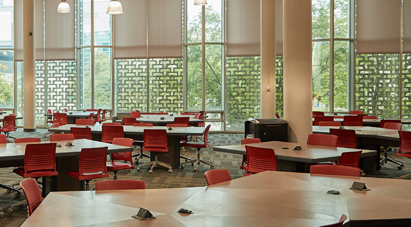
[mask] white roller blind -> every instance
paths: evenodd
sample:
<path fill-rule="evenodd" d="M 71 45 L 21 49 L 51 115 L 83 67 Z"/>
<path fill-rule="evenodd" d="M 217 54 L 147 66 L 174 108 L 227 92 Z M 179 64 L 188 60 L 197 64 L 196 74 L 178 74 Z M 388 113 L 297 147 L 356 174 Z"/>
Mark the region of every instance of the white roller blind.
<path fill-rule="evenodd" d="M 69 0 L 65 1 L 71 6 L 71 12 L 62 14 L 56 12 L 60 1 L 50 0 L 45 0 L 45 59 L 48 60 L 74 60 L 75 58 L 75 0 Z"/>
<path fill-rule="evenodd" d="M 148 58 L 181 58 L 182 56 L 182 0 L 148 0 Z"/>
<path fill-rule="evenodd" d="M 117 15 L 113 16 L 113 20 L 114 26 L 113 25 L 114 41 L 114 59 L 130 59 L 147 58 L 147 43 L 146 20 L 146 0 L 120 0 L 126 13 L 121 15 Z"/>
<path fill-rule="evenodd" d="M 283 0 L 276 0 L 275 17 L 275 25 L 276 51 L 276 55 L 283 55 Z"/>
<path fill-rule="evenodd" d="M 227 56 L 260 56 L 260 0 L 227 0 Z"/>
<path fill-rule="evenodd" d="M 401 41 L 401 0 L 357 0 L 357 54 L 373 54 L 377 53 L 381 54 L 386 53 L 399 53 L 401 47 L 400 39 Z"/>
<path fill-rule="evenodd" d="M 403 22 L 403 52 L 406 53 L 411 53 L 411 0 L 404 0 L 403 3 L 403 17 L 404 15 Z"/>

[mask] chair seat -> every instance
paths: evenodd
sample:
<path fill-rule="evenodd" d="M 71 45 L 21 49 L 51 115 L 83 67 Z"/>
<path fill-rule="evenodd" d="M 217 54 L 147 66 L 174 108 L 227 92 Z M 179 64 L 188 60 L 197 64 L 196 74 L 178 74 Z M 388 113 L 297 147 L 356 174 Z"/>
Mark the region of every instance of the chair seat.
<path fill-rule="evenodd" d="M 93 173 L 87 174 L 80 176 L 78 171 L 70 171 L 65 173 L 70 177 L 80 180 L 89 180 L 99 178 L 104 178 L 109 177 L 109 174 L 101 173 L 103 172 Z"/>
<path fill-rule="evenodd" d="M 117 162 L 106 162 L 106 166 L 108 171 L 124 170 L 127 169 L 134 169 L 134 165 L 130 164 L 131 163 Z"/>
<path fill-rule="evenodd" d="M 144 140 L 134 140 L 133 143 L 133 145 L 142 146 L 143 146 L 144 142 Z"/>
<path fill-rule="evenodd" d="M 191 142 L 186 142 L 181 144 L 181 146 L 186 146 L 200 148 L 207 148 L 208 146 L 208 144 L 204 144 L 204 142 L 202 141 L 189 141 Z"/>
<path fill-rule="evenodd" d="M 24 174 L 24 168 L 17 168 L 13 170 L 13 172 L 23 177 L 24 178 L 29 178 L 33 177 L 34 178 L 39 177 L 54 176 L 58 175 L 58 173 L 57 171 L 49 170 L 44 170 L 40 171 L 30 172 L 26 174 Z"/>
<path fill-rule="evenodd" d="M 396 153 L 396 155 L 402 157 L 411 158 L 411 153 L 407 152 L 402 152 L 404 153 Z"/>

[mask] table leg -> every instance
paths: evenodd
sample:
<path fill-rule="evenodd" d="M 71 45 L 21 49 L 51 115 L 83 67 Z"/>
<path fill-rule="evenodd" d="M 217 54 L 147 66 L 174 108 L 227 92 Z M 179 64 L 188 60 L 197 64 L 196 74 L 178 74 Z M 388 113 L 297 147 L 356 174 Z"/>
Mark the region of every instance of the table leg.
<path fill-rule="evenodd" d="M 174 169 L 179 168 L 180 164 L 180 136 L 168 136 L 167 139 L 168 147 L 169 151 L 166 153 L 158 153 L 158 154 L 159 161 L 166 162 L 164 163 L 169 163 L 172 167 Z M 153 161 L 155 156 L 152 152 L 151 155 L 151 161 Z"/>

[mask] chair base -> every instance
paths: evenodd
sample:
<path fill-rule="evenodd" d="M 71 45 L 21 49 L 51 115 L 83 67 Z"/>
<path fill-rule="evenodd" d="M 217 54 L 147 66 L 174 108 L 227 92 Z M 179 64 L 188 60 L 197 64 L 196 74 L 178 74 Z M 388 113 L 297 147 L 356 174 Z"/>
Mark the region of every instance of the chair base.
<path fill-rule="evenodd" d="M 144 157 L 151 158 L 150 155 L 143 153 L 142 149 L 140 147 L 140 153 L 132 155 L 132 157 L 135 157 L 136 164 L 139 164 L 139 159 L 142 159 Z"/>
<path fill-rule="evenodd" d="M 211 169 L 214 169 L 214 164 L 213 166 L 212 162 L 205 161 L 200 159 L 200 149 L 198 149 L 197 155 L 197 159 L 190 160 L 183 163 L 181 163 L 181 169 L 184 169 L 184 164 L 191 164 L 193 167 L 193 171 L 196 171 L 197 170 L 196 167 L 197 166 L 201 163 L 205 164 L 210 166 Z"/>
<path fill-rule="evenodd" d="M 158 165 L 168 168 L 168 172 L 172 173 L 172 168 L 170 164 L 159 161 L 158 162 L 158 158 L 157 153 L 155 156 L 155 160 L 148 163 L 145 163 L 138 166 L 137 169 L 139 171 L 141 166 L 151 165 L 151 167 L 149 171 L 149 173 L 152 173 L 153 172 L 153 168 L 157 166 Z"/>
<path fill-rule="evenodd" d="M 388 155 L 388 151 L 386 148 L 384 151 L 384 157 L 380 159 L 380 165 L 383 165 L 389 161 L 390 162 L 394 163 L 398 165 L 398 169 L 401 170 L 403 167 L 404 169 L 404 164 L 402 162 L 392 159 L 387 156 Z"/>

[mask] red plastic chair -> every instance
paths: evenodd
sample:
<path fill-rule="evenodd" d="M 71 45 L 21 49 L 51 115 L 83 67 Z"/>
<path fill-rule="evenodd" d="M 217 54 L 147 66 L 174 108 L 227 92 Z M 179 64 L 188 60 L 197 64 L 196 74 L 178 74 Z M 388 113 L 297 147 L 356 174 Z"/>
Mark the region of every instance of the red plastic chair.
<path fill-rule="evenodd" d="M 339 127 L 341 126 L 341 122 L 333 121 L 321 121 L 317 123 L 319 124 L 317 125 L 322 126 L 335 126 Z"/>
<path fill-rule="evenodd" d="M 337 145 L 337 147 L 356 148 L 357 148 L 357 139 L 355 130 L 334 129 L 330 129 L 330 134 L 338 136 Z"/>
<path fill-rule="evenodd" d="M 50 140 L 51 142 L 60 141 L 73 141 L 75 138 L 73 134 L 51 134 L 50 136 Z"/>
<path fill-rule="evenodd" d="M 137 165 L 140 158 L 141 160 L 144 156 L 150 158 L 151 158 L 150 155 L 144 153 L 142 149 L 140 149 L 140 153 L 131 156 L 135 158 Z M 153 127 L 153 124 L 151 123 L 134 123 L 133 126 L 136 127 Z M 144 144 L 144 140 L 134 140 L 134 141 L 133 145 L 140 146 L 142 148 Z"/>
<path fill-rule="evenodd" d="M 186 147 L 184 146 L 193 147 L 197 149 L 197 158 L 195 159 L 190 160 L 186 161 L 183 163 L 181 163 L 181 168 L 184 168 L 183 164 L 192 164 L 194 172 L 195 170 L 196 172 L 196 166 L 200 164 L 201 163 L 203 163 L 207 165 L 210 165 L 211 168 L 214 168 L 214 165 L 210 162 L 200 159 L 200 149 L 203 148 L 208 148 L 209 146 L 208 136 L 211 125 L 207 125 L 207 126 L 204 132 L 203 141 L 200 137 L 197 141 L 188 141 L 184 143 L 181 144 L 181 146 Z"/>
<path fill-rule="evenodd" d="M 133 125 L 134 123 L 138 123 L 137 122 L 136 118 L 123 118 L 123 125 Z"/>
<path fill-rule="evenodd" d="M 114 177 L 115 181 L 117 179 L 117 175 L 116 175 L 119 170 L 132 169 L 134 169 L 134 166 L 132 158 L 132 152 L 119 152 L 117 153 L 111 153 L 111 161 L 106 163 L 107 169 L 109 171 L 113 171 L 114 173 Z M 112 140 L 112 144 L 121 145 L 129 147 L 133 147 L 133 139 L 127 138 L 115 138 Z M 117 161 L 126 161 L 124 162 L 115 162 Z"/>
<path fill-rule="evenodd" d="M 0 128 L 0 132 L 4 132 L 6 135 L 8 140 L 9 136 L 9 133 L 17 130 L 17 128 L 15 124 L 15 116 L 11 116 L 11 113 L 9 116 L 5 116 L 3 119 L 3 128 Z"/>
<path fill-rule="evenodd" d="M 343 125 L 344 126 L 363 126 L 363 116 L 344 116 Z"/>
<path fill-rule="evenodd" d="M 107 180 L 105 181 L 96 182 L 95 185 L 95 189 L 96 191 L 109 190 L 124 190 L 141 189 L 145 189 L 146 187 L 145 183 L 144 181 L 136 180 Z"/>
<path fill-rule="evenodd" d="M 260 138 L 244 138 L 246 139 L 242 139 L 241 142 L 242 145 L 256 143 L 261 143 L 261 142 Z M 247 156 L 245 155 L 243 155 L 242 163 L 240 167 L 240 169 L 245 169 L 246 167 Z"/>
<path fill-rule="evenodd" d="M 102 109 L 98 109 L 97 111 L 96 118 L 95 117 L 96 122 L 101 122 L 99 123 L 103 122 L 101 115 L 101 113 Z"/>
<path fill-rule="evenodd" d="M 36 209 L 40 204 L 42 201 L 41 191 L 40 190 L 35 179 L 26 179 L 20 183 L 20 185 L 24 193 L 27 203 L 27 208 L 28 216 L 30 216 Z"/>
<path fill-rule="evenodd" d="M 273 149 L 263 148 L 258 147 L 246 146 L 246 150 L 247 162 L 246 171 L 244 175 L 245 176 L 265 171 L 276 171 L 277 169 L 277 162 L 275 153 Z"/>
<path fill-rule="evenodd" d="M 107 111 L 105 108 L 102 112 L 101 117 L 101 119 L 103 122 L 106 121 L 106 115 Z"/>
<path fill-rule="evenodd" d="M 90 113 L 88 119 L 92 119 L 95 123 L 94 114 L 95 113 Z"/>
<path fill-rule="evenodd" d="M 324 116 L 324 112 L 318 111 L 312 111 L 313 118 L 320 116 Z"/>
<path fill-rule="evenodd" d="M 380 122 L 380 128 L 384 128 L 385 123 L 389 122 L 394 123 L 401 123 L 401 120 L 386 120 L 382 119 Z"/>
<path fill-rule="evenodd" d="M 179 115 L 190 115 L 194 116 L 196 114 L 192 112 L 183 112 Z"/>
<path fill-rule="evenodd" d="M 47 123 L 53 123 L 53 119 L 52 121 L 53 117 L 53 116 L 47 116 Z M 51 113 L 53 112 L 49 109 L 48 108 L 47 113 L 49 115 L 53 114 Z"/>
<path fill-rule="evenodd" d="M 387 121 L 384 125 L 384 128 L 389 129 L 391 129 L 398 130 L 398 131 L 402 129 L 402 123 L 388 122 Z"/>
<path fill-rule="evenodd" d="M 276 118 L 280 118 L 279 114 L 277 113 L 275 113 Z"/>
<path fill-rule="evenodd" d="M 228 170 L 226 169 L 217 169 L 213 170 L 210 170 L 206 171 L 204 175 L 206 179 L 207 183 L 207 185 L 212 185 L 227 181 L 231 181 L 232 178 L 231 177 Z"/>
<path fill-rule="evenodd" d="M 361 172 L 359 168 L 352 167 L 348 166 L 336 165 L 311 165 L 310 168 L 310 174 L 315 174 L 332 175 L 349 176 L 360 177 Z"/>
<path fill-rule="evenodd" d="M 334 121 L 334 117 L 330 116 L 316 116 L 314 120 L 314 125 L 317 125 L 318 127 L 319 123 L 319 122 L 326 121 Z"/>
<path fill-rule="evenodd" d="M 25 138 L 17 138 L 13 141 L 16 143 L 26 143 L 37 142 L 41 142 L 41 139 L 40 138 L 32 137 L 29 137 Z"/>
<path fill-rule="evenodd" d="M 135 112 L 130 112 L 130 117 L 133 118 L 140 118 L 141 116 L 139 111 L 133 111 Z"/>
<path fill-rule="evenodd" d="M 174 117 L 174 122 L 172 123 L 177 124 L 186 124 L 188 127 L 189 123 L 189 119 L 191 118 L 187 117 L 176 117 L 175 119 Z"/>
<path fill-rule="evenodd" d="M 308 135 L 307 144 L 310 145 L 315 145 L 322 146 L 335 147 L 337 146 L 338 136 L 333 135 L 319 134 L 310 134 Z"/>
<path fill-rule="evenodd" d="M 411 132 L 409 131 L 399 131 L 399 135 L 400 139 L 398 153 L 395 155 L 408 158 L 411 158 Z"/>
<path fill-rule="evenodd" d="M 76 121 L 76 125 L 85 125 L 94 126 L 95 123 L 94 119 L 77 119 Z"/>
<path fill-rule="evenodd" d="M 362 152 L 363 151 L 357 151 L 353 152 L 343 152 L 340 157 L 338 161 L 337 160 L 337 165 L 354 167 L 357 168 L 359 168 L 360 160 Z"/>
<path fill-rule="evenodd" d="M 92 140 L 92 133 L 91 128 L 85 128 L 75 127 L 71 127 L 70 132 L 71 130 L 71 133 L 74 137 L 74 139 L 85 139 Z M 66 135 L 68 134 L 64 134 L 62 135 Z"/>
<path fill-rule="evenodd" d="M 104 147 L 100 148 L 82 148 L 79 158 L 79 171 L 71 171 L 67 172 L 68 176 L 76 179 L 82 181 L 86 181 L 86 190 L 89 190 L 89 181 L 93 179 L 104 178 L 109 177 L 106 166 L 107 153 L 108 147 Z"/>
<path fill-rule="evenodd" d="M 408 132 L 403 131 L 399 131 L 399 135 L 400 139 L 399 144 L 400 146 L 396 155 L 399 156 L 411 158 L 411 154 L 409 149 L 411 142 L 411 138 L 408 134 Z M 398 165 L 397 169 L 401 170 L 404 166 L 404 163 L 394 159 L 388 157 L 388 153 L 389 149 L 385 147 L 382 151 L 384 152 L 384 157 L 380 159 L 380 164 L 383 165 L 389 161 Z M 397 129 L 402 127 L 401 123 L 389 122 L 385 122 L 384 127 L 385 129 L 387 126 Z M 394 125 L 390 126 L 392 125 L 390 124 L 396 124 Z"/>
<path fill-rule="evenodd" d="M 0 134 L 0 144 L 4 144 L 7 143 L 7 139 L 6 135 L 2 134 Z"/>
<path fill-rule="evenodd" d="M 114 138 L 124 138 L 124 131 L 123 126 L 108 126 L 103 124 L 102 129 L 102 133 L 101 140 L 102 142 L 111 143 Z"/>
<path fill-rule="evenodd" d="M 320 226 L 321 227 L 343 227 L 343 225 L 344 221 L 348 218 L 347 217 L 344 213 L 340 218 L 338 222 L 333 224 Z"/>
<path fill-rule="evenodd" d="M 160 152 L 168 152 L 167 141 L 167 131 L 165 130 L 153 129 L 145 129 L 144 132 L 144 145 L 142 151 L 147 151 L 156 153 L 155 154 L 155 160 L 148 163 L 146 163 L 142 164 L 137 167 L 137 170 L 140 170 L 140 167 L 143 166 L 147 165 L 151 166 L 149 172 L 152 173 L 155 166 L 158 165 L 168 168 L 170 173 L 172 172 L 172 168 L 170 164 L 159 161 L 158 162 L 158 157 L 157 153 Z"/>
<path fill-rule="evenodd" d="M 122 124 L 120 123 L 114 122 L 112 123 L 104 123 L 101 125 L 106 126 L 122 126 Z"/>
<path fill-rule="evenodd" d="M 203 127 L 205 126 L 204 120 L 205 116 L 205 111 L 199 111 L 199 113 L 195 114 L 195 118 L 194 116 L 195 119 L 203 120 L 203 122 L 200 122 L 196 125 L 194 126 Z"/>
<path fill-rule="evenodd" d="M 67 114 L 65 113 L 54 113 L 53 116 L 53 124 L 57 123 L 61 126 L 62 125 L 66 125 L 67 123 Z"/>

